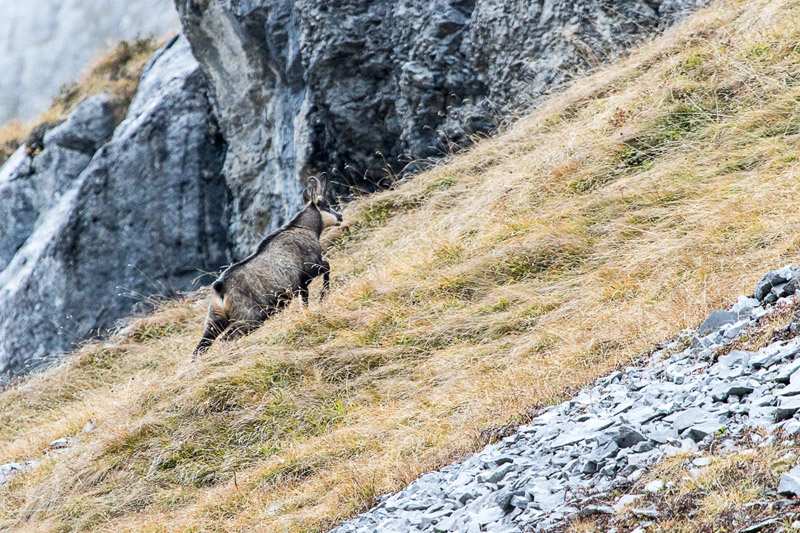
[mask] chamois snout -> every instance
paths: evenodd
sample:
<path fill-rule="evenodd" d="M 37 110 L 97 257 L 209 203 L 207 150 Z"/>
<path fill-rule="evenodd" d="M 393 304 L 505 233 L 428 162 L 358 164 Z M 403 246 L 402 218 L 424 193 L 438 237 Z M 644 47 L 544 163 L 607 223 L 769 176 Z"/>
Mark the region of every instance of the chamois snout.
<path fill-rule="evenodd" d="M 327 202 L 321 202 L 317 204 L 322 218 L 323 225 L 323 229 L 334 226 L 339 226 L 342 221 L 342 215 L 335 211 L 330 206 Z"/>

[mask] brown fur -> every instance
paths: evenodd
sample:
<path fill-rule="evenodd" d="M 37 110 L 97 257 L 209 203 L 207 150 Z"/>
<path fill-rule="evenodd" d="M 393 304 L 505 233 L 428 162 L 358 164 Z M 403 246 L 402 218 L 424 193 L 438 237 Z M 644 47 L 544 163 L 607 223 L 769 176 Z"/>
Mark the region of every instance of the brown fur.
<path fill-rule="evenodd" d="M 203 353 L 220 334 L 224 333 L 222 340 L 234 339 L 257 328 L 273 314 L 283 308 L 298 294 L 308 303 L 308 286 L 315 277 L 322 274 L 324 278 L 321 298 L 329 288 L 329 263 L 322 258 L 322 249 L 319 238 L 324 228 L 341 222 L 341 216 L 329 206 L 324 197 L 327 187 L 322 187 L 317 179 L 311 177 L 310 181 L 314 186 L 312 192 L 305 190 L 303 196 L 306 206 L 289 224 L 263 239 L 254 253 L 226 269 L 213 285 L 214 289 L 209 307 L 204 334 L 194 353 Z"/>

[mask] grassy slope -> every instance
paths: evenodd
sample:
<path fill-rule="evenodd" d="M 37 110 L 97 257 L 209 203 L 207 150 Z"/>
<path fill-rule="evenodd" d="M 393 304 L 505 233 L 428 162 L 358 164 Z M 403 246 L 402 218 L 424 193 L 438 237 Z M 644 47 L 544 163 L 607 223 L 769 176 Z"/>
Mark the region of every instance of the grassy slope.
<path fill-rule="evenodd" d="M 728 1 L 696 14 L 683 26 L 575 86 L 502 134 L 395 189 L 352 203 L 345 212 L 346 229 L 329 238 L 335 288 L 326 304 L 288 310 L 245 339 L 231 345 L 216 345 L 196 364 L 189 355 L 202 330 L 203 301 L 174 303 L 134 325 L 132 334 L 87 347 L 62 365 L 0 395 L 0 462 L 38 457 L 52 439 L 77 433 L 90 416 L 99 420 L 96 431 L 79 435 L 76 447 L 0 490 L 0 525 L 22 530 L 73 529 L 175 531 L 214 530 L 316 531 L 369 505 L 377 494 L 398 489 L 415 477 L 485 443 L 486 428 L 519 421 L 529 406 L 554 402 L 684 327 L 696 325 L 709 311 L 748 291 L 763 272 L 800 257 L 800 211 L 795 200 L 800 190 L 800 4 L 799 0 Z"/>

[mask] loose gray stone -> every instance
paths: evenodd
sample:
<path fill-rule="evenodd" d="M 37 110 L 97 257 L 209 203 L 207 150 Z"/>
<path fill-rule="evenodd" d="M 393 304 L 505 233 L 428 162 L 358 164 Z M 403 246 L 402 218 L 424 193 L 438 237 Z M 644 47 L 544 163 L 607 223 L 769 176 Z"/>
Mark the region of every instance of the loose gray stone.
<path fill-rule="evenodd" d="M 800 497 L 800 466 L 796 466 L 787 473 L 783 473 L 781 476 L 778 488 L 778 493 L 782 495 L 788 495 L 796 497 Z"/>
<path fill-rule="evenodd" d="M 745 379 L 736 380 L 725 382 L 714 388 L 712 395 L 715 401 L 726 401 L 730 395 L 740 397 L 752 393 L 757 384 Z"/>
<path fill-rule="evenodd" d="M 0 465 L 0 486 L 1 486 L 8 482 L 11 478 L 21 474 L 23 474 L 35 468 L 41 464 L 41 461 L 35 460 L 19 463 L 9 463 Z"/>
<path fill-rule="evenodd" d="M 602 463 L 607 459 L 616 455 L 620 448 L 614 440 L 600 446 L 592 452 L 593 453 L 589 456 L 589 460 L 598 463 Z"/>
<path fill-rule="evenodd" d="M 724 423 L 713 421 L 706 421 L 706 422 L 692 426 L 688 431 L 691 438 L 696 442 L 703 440 L 706 436 L 717 434 L 725 425 Z"/>
<path fill-rule="evenodd" d="M 614 513 L 613 507 L 608 506 L 598 505 L 588 505 L 576 513 L 577 517 L 582 518 L 586 518 L 601 515 L 609 515 Z"/>
<path fill-rule="evenodd" d="M 668 420 L 672 417 L 672 425 L 674 429 L 680 433 L 692 426 L 704 422 L 713 417 L 713 414 L 706 410 L 698 407 L 694 407 L 670 416 L 666 418 Z"/>
<path fill-rule="evenodd" d="M 528 499 L 524 496 L 518 495 L 514 495 L 510 501 L 510 505 L 514 507 L 523 509 L 527 508 L 528 504 L 530 503 Z"/>
<path fill-rule="evenodd" d="M 617 501 L 613 507 L 614 512 L 617 514 L 621 513 L 625 508 L 632 505 L 636 503 L 643 498 L 641 495 L 634 495 L 628 494 L 620 497 Z"/>
<path fill-rule="evenodd" d="M 747 324 L 746 322 L 742 322 L 732 325 L 725 333 L 725 338 L 730 340 L 737 339 L 745 328 Z"/>
<path fill-rule="evenodd" d="M 771 518 L 740 530 L 740 533 L 757 533 L 762 531 L 768 526 L 780 523 L 782 519 L 778 518 Z"/>
<path fill-rule="evenodd" d="M 701 337 L 720 329 L 725 325 L 732 324 L 738 321 L 738 314 L 730 311 L 719 311 L 719 310 L 711 313 L 707 319 L 702 324 L 698 330 L 698 333 Z"/>
<path fill-rule="evenodd" d="M 513 464 L 506 463 L 501 466 L 494 469 L 487 473 L 480 474 L 477 478 L 479 482 L 497 483 L 505 477 L 507 473 L 513 469 Z"/>
<path fill-rule="evenodd" d="M 498 507 L 491 507 L 482 510 L 478 513 L 473 518 L 478 524 L 483 525 L 497 521 L 504 517 L 506 513 L 502 508 Z"/>
<path fill-rule="evenodd" d="M 651 493 L 655 493 L 659 492 L 663 490 L 665 484 L 663 480 L 657 479 L 647 484 L 644 488 L 645 492 Z"/>
<path fill-rule="evenodd" d="M 67 448 L 73 444 L 75 440 L 73 437 L 64 437 L 66 438 L 61 438 L 54 441 L 50 443 L 49 448 L 54 450 Z"/>
<path fill-rule="evenodd" d="M 636 516 L 640 518 L 649 518 L 654 519 L 659 517 L 660 513 L 654 505 L 652 505 L 642 509 L 638 508 L 632 509 L 631 512 Z"/>
<path fill-rule="evenodd" d="M 731 311 L 737 313 L 739 319 L 744 319 L 749 318 L 750 312 L 753 309 L 759 306 L 760 303 L 758 299 L 745 296 L 741 295 L 738 299 L 736 304 L 732 307 Z"/>
<path fill-rule="evenodd" d="M 644 441 L 647 439 L 638 431 L 629 426 L 626 425 L 619 428 L 611 437 L 616 444 L 621 448 L 629 448 L 640 442 Z"/>
<path fill-rule="evenodd" d="M 793 276 L 792 265 L 788 265 L 783 268 L 771 271 L 763 276 L 756 285 L 754 292 L 754 297 L 759 300 L 763 300 L 770 292 L 774 286 L 790 281 Z"/>
<path fill-rule="evenodd" d="M 776 411 L 775 412 L 775 421 L 779 422 L 793 417 L 796 412 L 800 409 L 800 397 L 794 397 L 782 398 L 780 401 Z"/>

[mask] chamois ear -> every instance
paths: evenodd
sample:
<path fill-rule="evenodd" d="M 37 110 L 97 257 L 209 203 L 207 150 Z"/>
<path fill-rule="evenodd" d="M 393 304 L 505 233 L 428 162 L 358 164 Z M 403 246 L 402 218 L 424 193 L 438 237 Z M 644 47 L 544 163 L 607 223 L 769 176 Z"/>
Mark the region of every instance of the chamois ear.
<path fill-rule="evenodd" d="M 309 189 L 307 188 L 303 190 L 302 194 L 303 204 L 307 204 L 311 201 L 311 197 L 309 193 Z"/>
<path fill-rule="evenodd" d="M 310 199 L 305 202 L 311 201 L 315 206 L 318 202 L 319 198 L 320 184 L 319 179 L 314 176 L 308 177 L 308 187 L 307 192 Z"/>

